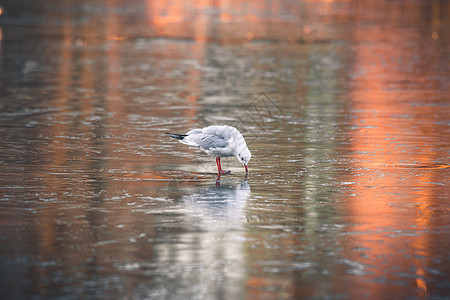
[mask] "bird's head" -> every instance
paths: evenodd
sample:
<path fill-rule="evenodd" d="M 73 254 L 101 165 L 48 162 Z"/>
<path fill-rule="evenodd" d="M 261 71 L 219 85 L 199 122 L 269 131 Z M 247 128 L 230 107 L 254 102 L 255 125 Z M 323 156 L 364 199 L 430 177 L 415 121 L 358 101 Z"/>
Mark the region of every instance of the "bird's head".
<path fill-rule="evenodd" d="M 251 156 L 251 152 L 247 149 L 245 149 L 245 150 L 241 152 L 236 155 L 237 159 L 243 164 L 246 170 L 247 171 L 248 171 L 247 167 L 249 160 L 250 162 Z"/>

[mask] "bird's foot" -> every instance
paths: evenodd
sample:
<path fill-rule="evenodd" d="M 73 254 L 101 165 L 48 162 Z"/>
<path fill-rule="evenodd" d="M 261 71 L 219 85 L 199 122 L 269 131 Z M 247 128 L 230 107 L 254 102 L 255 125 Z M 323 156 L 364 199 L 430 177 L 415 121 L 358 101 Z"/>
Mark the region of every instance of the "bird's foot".
<path fill-rule="evenodd" d="M 219 175 L 226 175 L 231 173 L 231 171 L 229 170 L 225 171 L 223 170 L 219 170 Z"/>

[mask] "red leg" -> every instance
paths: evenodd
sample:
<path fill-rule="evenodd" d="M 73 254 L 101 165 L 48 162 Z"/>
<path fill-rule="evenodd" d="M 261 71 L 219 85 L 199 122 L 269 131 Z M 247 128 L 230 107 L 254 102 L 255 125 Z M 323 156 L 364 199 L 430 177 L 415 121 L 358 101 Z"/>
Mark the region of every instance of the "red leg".
<path fill-rule="evenodd" d="M 219 175 L 221 172 L 221 167 L 220 158 L 218 155 L 216 158 L 216 162 L 218 169 Z"/>
<path fill-rule="evenodd" d="M 220 157 L 218 155 L 216 158 L 216 162 L 218 169 L 219 176 L 220 175 L 224 174 L 228 174 L 231 172 L 229 171 L 223 171 L 221 167 Z"/>

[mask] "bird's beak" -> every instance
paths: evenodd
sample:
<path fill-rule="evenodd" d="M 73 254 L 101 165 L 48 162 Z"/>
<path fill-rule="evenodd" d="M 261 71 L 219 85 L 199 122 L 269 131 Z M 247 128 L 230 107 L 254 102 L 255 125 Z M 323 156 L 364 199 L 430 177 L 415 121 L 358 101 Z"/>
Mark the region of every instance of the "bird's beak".
<path fill-rule="evenodd" d="M 247 174 L 248 172 L 248 168 L 246 164 L 244 164 L 244 165 L 246 172 Z"/>

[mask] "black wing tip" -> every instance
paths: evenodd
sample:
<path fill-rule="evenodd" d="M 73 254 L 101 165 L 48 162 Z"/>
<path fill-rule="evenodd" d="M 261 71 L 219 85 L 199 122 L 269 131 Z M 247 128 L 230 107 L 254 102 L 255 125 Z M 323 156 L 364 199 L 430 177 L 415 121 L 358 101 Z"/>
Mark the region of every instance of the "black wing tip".
<path fill-rule="evenodd" d="M 184 134 L 180 134 L 167 133 L 165 133 L 168 135 L 173 138 L 180 140 L 182 140 L 188 135 Z"/>

